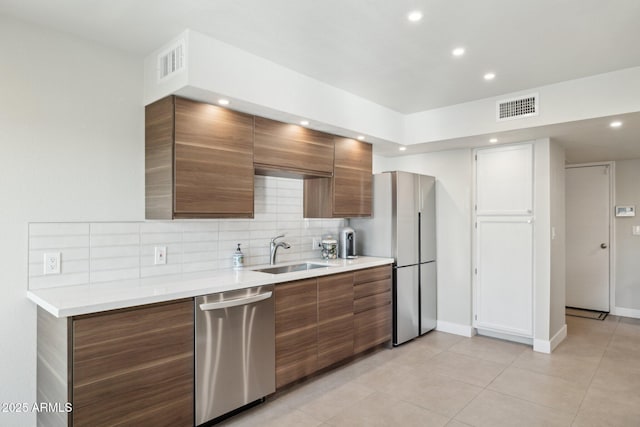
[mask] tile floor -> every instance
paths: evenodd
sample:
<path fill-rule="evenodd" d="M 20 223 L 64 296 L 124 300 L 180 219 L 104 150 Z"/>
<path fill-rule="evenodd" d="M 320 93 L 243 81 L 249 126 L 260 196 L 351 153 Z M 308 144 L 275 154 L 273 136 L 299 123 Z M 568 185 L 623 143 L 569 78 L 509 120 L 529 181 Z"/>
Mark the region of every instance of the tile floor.
<path fill-rule="evenodd" d="M 551 355 L 536 353 L 528 346 L 480 336 L 469 338 L 438 332 L 433 332 L 395 349 L 384 349 L 326 374 L 316 377 L 268 399 L 265 403 L 225 421 L 224 426 L 275 426 L 279 427 L 348 426 L 492 426 L 640 426 L 640 320 L 610 316 L 604 321 L 567 317 L 568 337 Z"/>

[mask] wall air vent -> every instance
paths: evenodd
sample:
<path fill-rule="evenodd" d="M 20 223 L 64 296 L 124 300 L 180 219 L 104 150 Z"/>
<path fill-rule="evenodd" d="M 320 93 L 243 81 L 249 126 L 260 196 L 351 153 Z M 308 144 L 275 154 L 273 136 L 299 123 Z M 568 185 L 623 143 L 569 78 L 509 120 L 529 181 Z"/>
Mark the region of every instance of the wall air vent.
<path fill-rule="evenodd" d="M 178 43 L 171 46 L 166 50 L 161 53 L 158 57 L 158 81 L 160 82 L 169 78 L 184 69 L 186 64 L 185 55 L 185 44 L 184 40 L 180 40 Z"/>
<path fill-rule="evenodd" d="M 534 116 L 538 116 L 539 110 L 538 101 L 539 95 L 536 93 L 520 97 L 498 101 L 496 104 L 496 118 L 498 122 L 502 121 L 522 118 Z"/>

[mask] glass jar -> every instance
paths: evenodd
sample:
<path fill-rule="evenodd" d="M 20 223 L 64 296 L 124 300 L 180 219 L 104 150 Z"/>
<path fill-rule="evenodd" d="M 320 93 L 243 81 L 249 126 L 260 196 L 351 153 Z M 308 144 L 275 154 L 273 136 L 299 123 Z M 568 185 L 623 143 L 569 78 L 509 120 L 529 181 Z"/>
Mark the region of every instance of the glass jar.
<path fill-rule="evenodd" d="M 328 236 L 321 241 L 322 251 L 322 259 L 337 259 L 337 244 L 338 244 L 337 240 L 331 237 L 332 236 Z"/>

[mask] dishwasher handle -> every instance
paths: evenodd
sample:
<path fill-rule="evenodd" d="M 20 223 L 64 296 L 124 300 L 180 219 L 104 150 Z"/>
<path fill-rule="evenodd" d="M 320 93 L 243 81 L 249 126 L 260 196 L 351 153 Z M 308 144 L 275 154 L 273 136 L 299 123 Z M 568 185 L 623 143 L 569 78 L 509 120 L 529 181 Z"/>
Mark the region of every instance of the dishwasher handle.
<path fill-rule="evenodd" d="M 199 305 L 200 310 L 205 311 L 227 308 L 240 306 L 249 304 L 257 302 L 268 299 L 272 296 L 272 290 L 264 293 L 259 294 L 248 297 L 225 300 L 217 302 L 207 303 Z"/>

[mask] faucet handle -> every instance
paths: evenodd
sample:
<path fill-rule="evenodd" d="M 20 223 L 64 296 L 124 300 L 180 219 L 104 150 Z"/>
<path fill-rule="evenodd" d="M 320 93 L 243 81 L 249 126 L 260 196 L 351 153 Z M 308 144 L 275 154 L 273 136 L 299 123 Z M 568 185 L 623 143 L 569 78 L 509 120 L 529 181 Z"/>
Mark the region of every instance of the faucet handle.
<path fill-rule="evenodd" d="M 282 235 L 279 235 L 275 237 L 274 236 L 271 240 L 272 243 L 275 243 L 275 240 L 280 238 L 285 237 L 285 234 L 280 234 Z"/>

